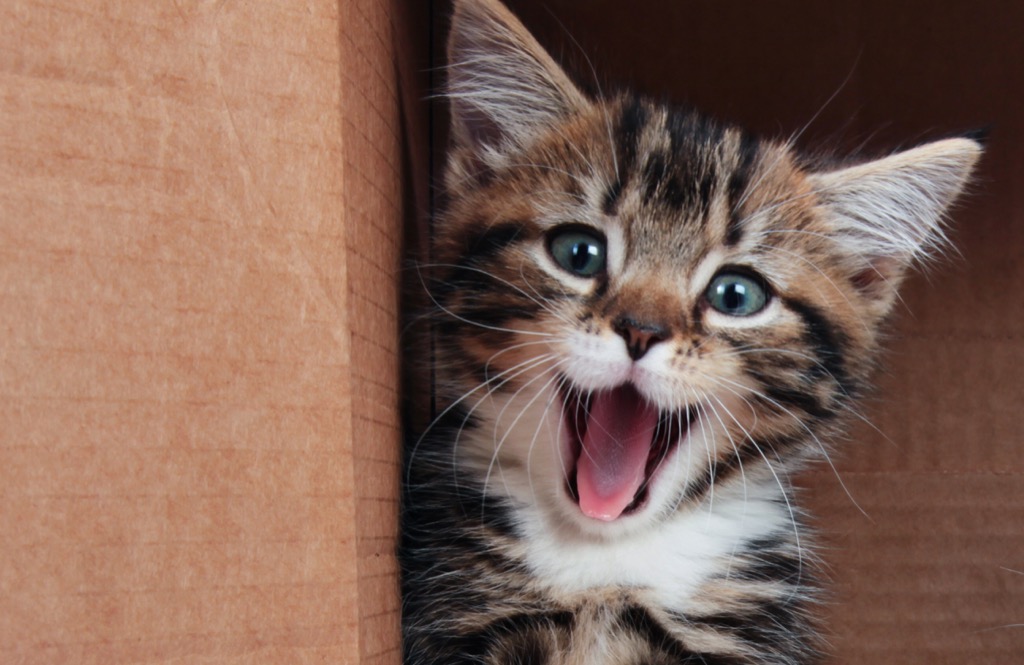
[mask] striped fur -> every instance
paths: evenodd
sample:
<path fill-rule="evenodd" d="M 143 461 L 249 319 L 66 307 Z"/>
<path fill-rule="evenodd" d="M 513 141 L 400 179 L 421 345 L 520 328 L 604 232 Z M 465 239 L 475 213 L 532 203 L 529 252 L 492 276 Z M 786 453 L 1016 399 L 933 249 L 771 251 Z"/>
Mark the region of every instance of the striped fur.
<path fill-rule="evenodd" d="M 981 149 L 970 139 L 946 140 L 871 162 L 822 172 L 812 170 L 787 142 L 764 140 L 699 115 L 628 95 L 588 100 L 497 0 L 457 1 L 449 48 L 453 136 L 446 185 L 449 203 L 436 228 L 431 294 L 436 306 L 436 365 L 442 412 L 429 430 L 409 444 L 403 505 L 402 560 L 406 664 L 444 663 L 626 665 L 683 663 L 769 665 L 819 662 L 821 646 L 814 619 L 819 598 L 814 551 L 790 486 L 791 474 L 823 454 L 867 384 L 880 329 L 905 268 L 943 243 L 941 216 L 963 186 Z M 583 515 L 574 486 L 578 455 L 571 437 L 572 400 L 627 384 L 658 410 L 673 442 L 653 462 L 632 504 L 614 520 Z M 726 315 L 709 306 L 708 284 L 725 270 L 755 276 L 770 293 L 766 307 L 748 316 Z M 607 243 L 607 267 L 592 278 L 570 273 L 553 259 L 551 237 L 566 228 L 583 228 Z M 622 325 L 653 340 L 638 354 Z"/>

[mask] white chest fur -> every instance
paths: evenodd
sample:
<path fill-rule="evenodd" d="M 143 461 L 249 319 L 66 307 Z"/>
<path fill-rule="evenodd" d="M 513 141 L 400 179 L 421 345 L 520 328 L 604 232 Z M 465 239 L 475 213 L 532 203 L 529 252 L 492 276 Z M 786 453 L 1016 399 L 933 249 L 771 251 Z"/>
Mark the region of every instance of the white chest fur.
<path fill-rule="evenodd" d="M 538 515 L 524 515 L 526 559 L 533 572 L 556 593 L 574 595 L 601 588 L 620 587 L 642 590 L 661 607 L 684 612 L 700 586 L 712 576 L 727 573 L 732 558 L 746 543 L 775 534 L 792 533 L 793 525 L 777 487 L 747 487 L 746 492 L 716 493 L 713 501 L 679 513 L 663 524 L 611 540 L 602 540 L 578 533 L 575 529 L 555 530 Z"/>

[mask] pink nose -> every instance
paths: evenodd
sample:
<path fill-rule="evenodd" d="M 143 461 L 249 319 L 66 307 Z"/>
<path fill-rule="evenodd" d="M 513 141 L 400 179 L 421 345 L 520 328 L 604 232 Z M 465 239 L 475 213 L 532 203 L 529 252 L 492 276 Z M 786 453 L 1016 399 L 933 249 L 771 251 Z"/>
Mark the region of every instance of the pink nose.
<path fill-rule="evenodd" d="M 637 321 L 627 316 L 623 316 L 615 321 L 613 328 L 625 340 L 630 357 L 634 360 L 638 360 L 644 356 L 650 347 L 666 339 L 670 333 L 667 329 L 658 325 Z"/>

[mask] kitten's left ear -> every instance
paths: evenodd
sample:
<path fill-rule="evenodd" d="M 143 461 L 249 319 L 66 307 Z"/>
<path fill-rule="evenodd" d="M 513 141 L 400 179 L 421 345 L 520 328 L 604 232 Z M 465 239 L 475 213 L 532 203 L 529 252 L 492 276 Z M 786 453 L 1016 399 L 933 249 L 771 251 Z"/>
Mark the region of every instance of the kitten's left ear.
<path fill-rule="evenodd" d="M 834 227 L 836 236 L 855 264 L 854 283 L 869 295 L 886 302 L 893 300 L 895 288 L 909 264 L 942 249 L 946 241 L 942 223 L 945 212 L 963 189 L 982 151 L 982 146 L 970 138 L 953 138 L 934 142 L 868 163 L 810 176 L 810 182 Z"/>
<path fill-rule="evenodd" d="M 536 41 L 517 18 L 497 0 L 456 0 L 448 46 L 449 79 L 447 95 L 451 104 L 453 138 L 456 144 L 470 149 L 478 155 L 488 152 L 502 152 L 511 147 L 523 147 L 544 129 L 561 118 L 587 107 L 589 103 L 565 73 Z"/>

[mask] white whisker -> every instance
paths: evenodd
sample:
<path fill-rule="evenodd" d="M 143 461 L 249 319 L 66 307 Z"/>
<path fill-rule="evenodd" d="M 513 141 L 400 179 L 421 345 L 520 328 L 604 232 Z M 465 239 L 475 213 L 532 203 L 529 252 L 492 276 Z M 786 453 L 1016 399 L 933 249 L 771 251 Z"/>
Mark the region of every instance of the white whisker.
<path fill-rule="evenodd" d="M 874 521 L 870 516 L 860 505 L 849 490 L 839 473 L 824 445 L 819 438 L 807 424 L 798 416 L 778 402 L 761 392 L 720 377 L 713 377 L 712 381 L 721 381 L 749 391 L 754 395 L 779 409 L 786 414 L 807 433 L 811 440 L 816 444 L 839 483 L 844 492 L 858 511 L 870 520 Z M 743 399 L 742 395 L 726 386 L 722 387 Z"/>
<path fill-rule="evenodd" d="M 503 481 L 506 485 L 506 492 L 508 492 L 507 485 L 501 467 L 499 455 L 503 445 L 527 410 L 559 376 L 555 373 L 522 408 L 512 421 L 504 428 L 505 432 L 495 446 L 484 480 L 484 493 L 486 493 L 492 471 L 496 463 Z M 494 419 L 495 425 L 495 439 L 497 439 L 497 429 L 507 408 L 512 404 L 517 396 L 532 383 L 544 377 L 544 374 L 540 374 L 528 381 L 515 392 L 502 408 Z"/>

